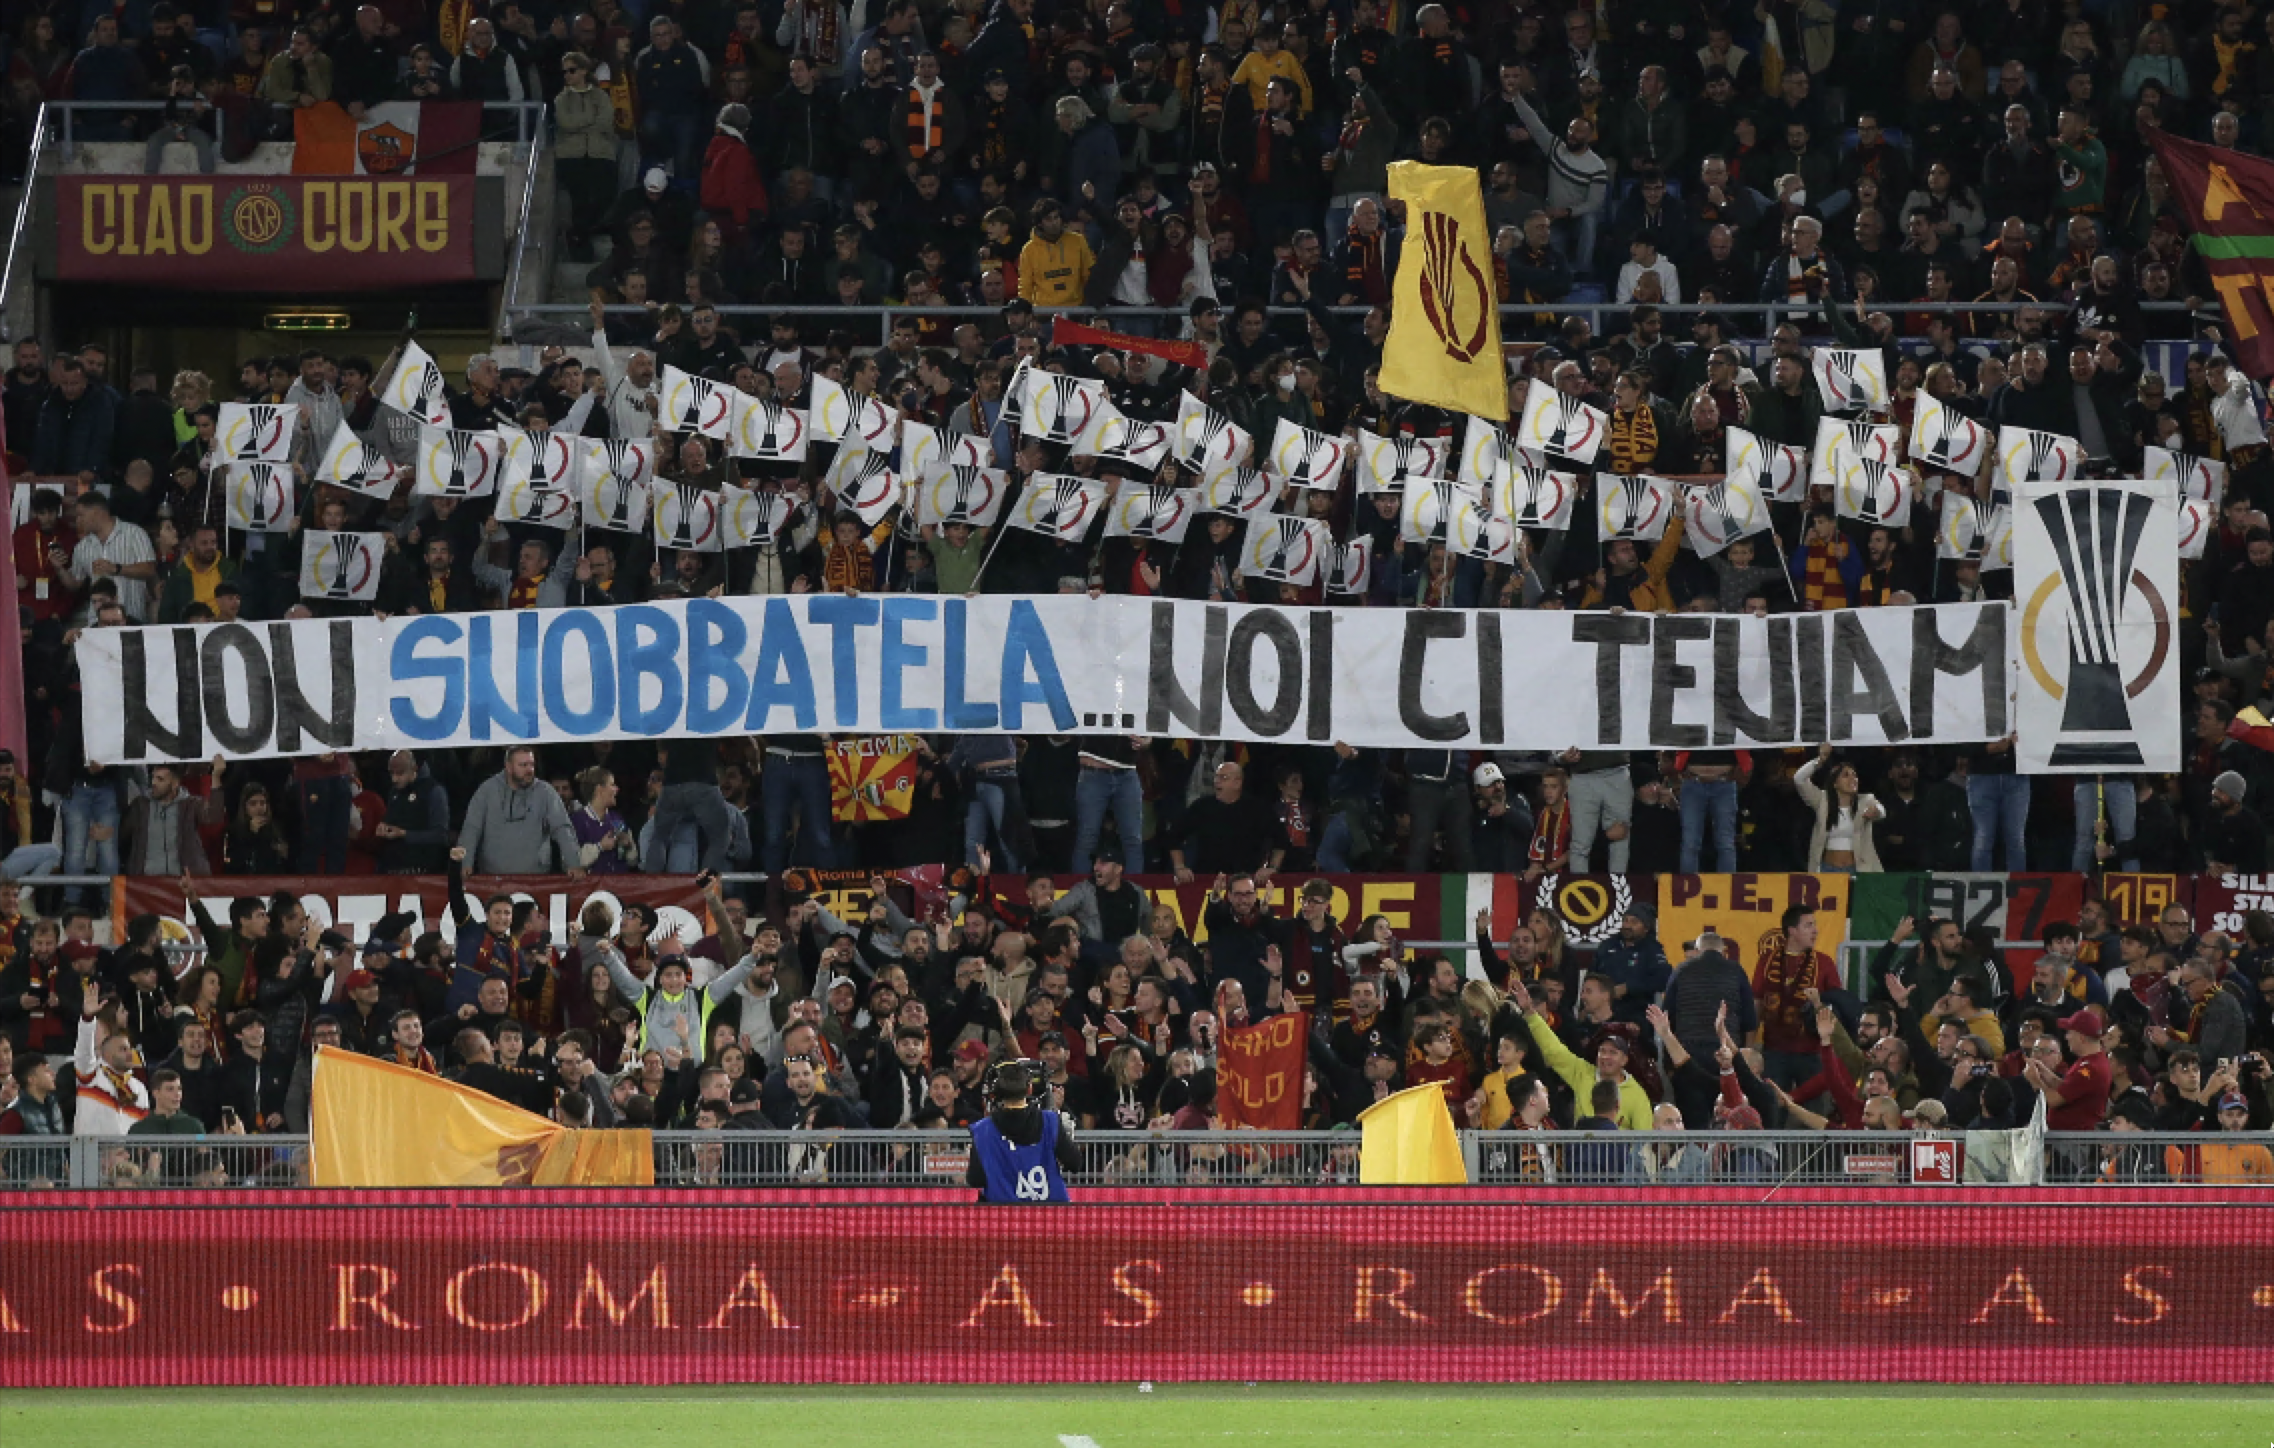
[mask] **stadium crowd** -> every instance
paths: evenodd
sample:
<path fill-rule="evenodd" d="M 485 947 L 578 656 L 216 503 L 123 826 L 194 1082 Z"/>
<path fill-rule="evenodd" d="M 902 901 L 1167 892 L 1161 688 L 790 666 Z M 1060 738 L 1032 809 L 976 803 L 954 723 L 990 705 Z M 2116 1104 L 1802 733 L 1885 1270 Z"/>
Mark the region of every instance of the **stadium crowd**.
<path fill-rule="evenodd" d="M 291 896 L 239 899 L 178 982 L 141 917 L 112 948 L 93 944 L 89 889 L 18 891 L 0 1018 L 19 1055 L 11 1130 L 71 1114 L 43 1060 L 77 1049 L 80 1095 L 160 1096 L 205 1130 L 298 1127 L 310 1045 L 339 1044 L 482 1079 L 580 1122 L 811 1125 L 966 1120 L 988 1058 L 1039 1055 L 1086 1127 L 1205 1121 L 1216 1033 L 1228 1022 L 1317 1007 L 1310 1120 L 1339 1123 L 1392 1083 L 1434 1079 L 1479 1124 L 1597 1121 L 1967 1125 L 2024 1119 L 2041 1093 L 2078 1125 L 2266 1123 L 2264 932 L 2064 936 L 2030 989 L 1936 922 L 1846 997 L 1797 918 L 1752 975 L 1709 942 L 1673 973 L 1643 918 L 1588 963 L 1539 918 L 1494 941 L 1487 981 L 1399 947 L 1380 922 L 1255 914 L 1254 885 L 1317 871 L 2265 869 L 2265 754 L 2227 733 L 2236 710 L 2274 695 L 2274 541 L 2262 392 L 2216 351 L 2222 326 L 2145 132 L 2159 127 L 2248 153 L 2264 140 L 2274 61 L 2244 5 L 1931 7 L 1898 0 L 1542 6 L 863 0 L 684 5 L 479 4 L 450 45 L 424 5 L 160 4 L 27 7 L 7 61 L 11 103 L 178 96 L 159 143 L 199 128 L 228 155 L 315 101 L 541 98 L 551 104 L 571 250 L 591 264 L 592 329 L 515 366 L 478 354 L 449 392 L 450 425 L 650 439 L 665 480 L 780 492 L 796 510 L 773 544 L 719 554 L 659 548 L 653 534 L 501 522 L 487 500 L 367 495 L 310 481 L 339 424 L 397 464 L 416 461 L 417 423 L 377 400 L 400 354 L 249 357 L 234 379 L 111 368 L 108 352 L 19 342 L 4 387 L 12 467 L 45 480 L 14 533 L 33 755 L 0 759 L 0 874 L 181 876 L 361 873 L 618 875 L 632 907 L 559 949 L 504 903 L 415 938 L 406 919 L 362 942 L 314 929 Z M 1243 578 L 1240 517 L 1213 514 L 1181 545 L 860 518 L 833 506 L 822 445 L 801 464 L 754 461 L 656 425 L 664 366 L 802 407 L 817 376 L 986 448 L 1008 470 L 1148 479 L 1007 426 L 1002 389 L 1019 363 L 1099 380 L 1129 417 L 1170 421 L 1188 393 L 1263 440 L 1277 424 L 1450 439 L 1462 418 L 1382 394 L 1377 370 L 1403 232 L 1383 168 L 1405 157 L 1479 168 L 1507 334 L 1523 343 L 1508 399 L 1552 387 L 1608 415 L 1600 478 L 1719 473 L 1729 427 L 1805 447 L 1824 411 L 1806 362 L 1812 342 L 1882 349 L 1904 438 L 1922 394 L 1970 418 L 2073 436 L 2100 474 L 2131 475 L 2154 443 L 2228 464 L 2218 529 L 2186 577 L 2189 767 L 2177 777 L 2038 782 L 2015 773 L 2011 739 L 1959 751 L 1491 754 L 1061 737 L 924 739 L 906 819 L 833 821 L 823 737 L 404 753 L 107 770 L 84 761 L 72 641 L 83 628 L 824 591 L 1079 592 L 1349 605 L 1785 612 L 2000 597 L 2004 574 L 1938 551 L 1932 499 L 1990 483 L 1925 467 L 1913 517 L 1862 526 L 1818 494 L 1720 555 L 1599 536 L 1590 505 L 1501 564 L 1402 539 L 1395 494 L 1290 487 L 1272 504 L 1374 544 L 1362 594 Z M 227 400 L 297 409 L 298 516 L 281 534 L 226 527 L 216 409 Z M 953 919 L 910 919 L 879 884 L 866 918 L 841 921 L 784 883 L 795 865 L 879 870 L 958 866 Z M 635 873 L 749 868 L 773 885 L 718 896 L 707 941 L 652 940 Z M 378 531 L 387 556 L 375 602 L 300 597 L 301 529 Z M 1042 307 L 1157 307 L 1116 327 L 1203 350 L 1204 368 L 1134 349 L 1054 346 Z M 1145 904 L 1123 869 L 1219 881 L 1203 949 Z M 881 339 L 783 307 L 895 306 Z M 2178 378 L 2145 369 L 2142 345 L 2199 341 Z M 1574 302 L 1614 305 L 1600 336 Z"/>

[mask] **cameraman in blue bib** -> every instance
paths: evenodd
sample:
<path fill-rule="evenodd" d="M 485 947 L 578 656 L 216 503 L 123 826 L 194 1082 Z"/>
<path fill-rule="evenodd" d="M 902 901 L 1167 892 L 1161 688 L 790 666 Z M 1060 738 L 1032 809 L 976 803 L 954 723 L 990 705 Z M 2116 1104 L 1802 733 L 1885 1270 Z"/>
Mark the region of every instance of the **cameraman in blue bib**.
<path fill-rule="evenodd" d="M 1062 1114 L 1037 1107 L 1034 1098 L 1042 1079 L 1033 1062 L 1011 1061 L 992 1068 L 986 1082 L 990 1114 L 970 1127 L 973 1145 L 966 1173 L 966 1184 L 980 1189 L 980 1202 L 1008 1204 L 1068 1203 L 1066 1173 L 1077 1168 L 1080 1160 Z"/>

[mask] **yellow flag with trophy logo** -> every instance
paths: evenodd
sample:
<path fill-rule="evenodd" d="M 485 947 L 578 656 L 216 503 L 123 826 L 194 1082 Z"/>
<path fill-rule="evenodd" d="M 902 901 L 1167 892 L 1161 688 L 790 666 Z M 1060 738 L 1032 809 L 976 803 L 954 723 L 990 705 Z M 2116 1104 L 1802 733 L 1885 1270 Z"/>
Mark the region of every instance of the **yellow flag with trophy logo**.
<path fill-rule="evenodd" d="M 654 1184 L 652 1133 L 646 1130 L 573 1130 L 475 1089 L 403 1066 L 337 1048 L 318 1051 L 311 1090 L 311 1175 L 316 1187 L 650 1186 Z"/>
<path fill-rule="evenodd" d="M 1489 228 L 1476 169 L 1400 161 L 1388 166 L 1389 198 L 1405 205 L 1405 238 L 1394 282 L 1391 323 L 1385 345 L 1380 384 L 1386 394 L 1500 421 L 1507 419 L 1507 387 Z"/>

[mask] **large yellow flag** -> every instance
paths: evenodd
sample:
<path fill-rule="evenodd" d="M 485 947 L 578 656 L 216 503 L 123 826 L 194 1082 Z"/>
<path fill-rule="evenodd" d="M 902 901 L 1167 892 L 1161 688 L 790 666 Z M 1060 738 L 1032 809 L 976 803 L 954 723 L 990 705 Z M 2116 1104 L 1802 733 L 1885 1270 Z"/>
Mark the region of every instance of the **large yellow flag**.
<path fill-rule="evenodd" d="M 429 1187 L 654 1185 L 652 1133 L 645 1130 L 571 1130 L 472 1088 L 346 1050 L 319 1050 L 313 1078 L 311 1109 L 311 1163 L 313 1184 L 319 1187 Z"/>
<path fill-rule="evenodd" d="M 1476 169 L 1400 161 L 1388 166 L 1389 198 L 1405 204 L 1405 237 L 1393 288 L 1393 305 L 1379 383 L 1386 394 L 1505 422 L 1507 388 L 1490 235 Z"/>
<path fill-rule="evenodd" d="M 1468 1184 L 1467 1172 L 1444 1092 L 1438 1084 L 1426 1084 L 1394 1093 L 1361 1112 L 1357 1119 L 1362 1129 L 1360 1184 L 1377 1185 Z"/>

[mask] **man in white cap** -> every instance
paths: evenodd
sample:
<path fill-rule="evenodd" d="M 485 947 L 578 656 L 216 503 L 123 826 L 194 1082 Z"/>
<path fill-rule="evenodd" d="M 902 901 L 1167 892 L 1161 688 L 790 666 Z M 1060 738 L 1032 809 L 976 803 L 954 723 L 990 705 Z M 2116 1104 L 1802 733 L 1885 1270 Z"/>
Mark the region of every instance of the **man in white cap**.
<path fill-rule="evenodd" d="M 2229 769 L 2215 776 L 2211 788 L 2211 810 L 2204 841 L 2207 870 L 2213 874 L 2262 872 L 2266 867 L 2266 833 L 2263 821 L 2243 803 L 2248 788 L 2242 774 Z"/>
<path fill-rule="evenodd" d="M 1472 773 L 1475 801 L 1471 832 L 1471 856 L 1473 869 L 1496 873 L 1518 873 L 1526 866 L 1533 823 L 1529 810 L 1520 798 L 1512 799 L 1503 770 L 1497 763 L 1488 760 L 1478 765 Z"/>

